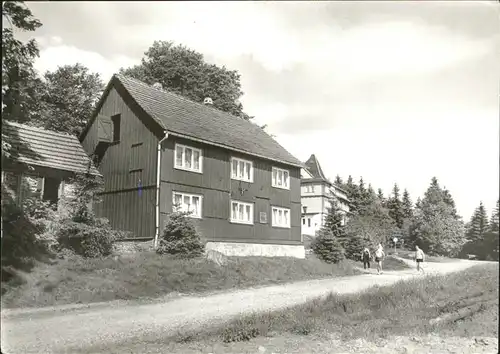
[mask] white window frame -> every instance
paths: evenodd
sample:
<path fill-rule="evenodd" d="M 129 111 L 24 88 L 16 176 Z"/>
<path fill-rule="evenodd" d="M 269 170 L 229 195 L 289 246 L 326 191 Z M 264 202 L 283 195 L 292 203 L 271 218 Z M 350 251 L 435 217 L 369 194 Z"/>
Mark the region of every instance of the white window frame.
<path fill-rule="evenodd" d="M 235 157 L 231 157 L 231 161 L 230 159 L 231 165 L 231 179 L 236 180 L 252 183 L 253 183 L 254 179 L 254 173 L 253 162 L 251 161 Z M 246 164 L 250 164 L 250 179 L 247 179 L 245 174 L 244 177 L 240 177 L 240 174 L 238 173 L 240 169 L 240 162 L 243 162 L 246 166 Z M 237 161 L 237 166 L 236 177 L 233 173 L 233 161 Z"/>
<path fill-rule="evenodd" d="M 190 208 L 188 206 L 188 210 L 183 210 L 183 203 L 184 197 L 189 197 L 190 199 L 190 204 L 188 205 L 192 205 L 192 197 L 196 197 L 200 198 L 200 202 L 199 206 L 198 215 L 196 215 L 192 213 L 189 214 L 189 217 L 200 219 L 202 219 L 203 201 L 203 196 L 198 194 L 194 194 L 182 192 L 174 191 L 172 193 L 172 210 L 173 212 L 182 211 L 189 211 Z M 181 196 L 182 203 L 180 207 L 176 208 L 175 202 L 175 198 L 176 194 Z"/>
<path fill-rule="evenodd" d="M 230 222 L 233 223 L 251 225 L 255 224 L 254 223 L 254 203 L 242 202 L 243 201 L 234 200 L 230 200 Z M 240 205 L 241 205 L 246 208 L 246 206 L 250 206 L 250 213 L 251 219 L 250 221 L 235 219 L 234 220 L 232 211 L 233 203 L 237 203 L 238 205 L 238 209 Z"/>
<path fill-rule="evenodd" d="M 314 193 L 315 191 L 315 185 L 306 185 L 306 193 Z"/>
<path fill-rule="evenodd" d="M 187 171 L 203 174 L 203 157 L 202 150 L 194 147 L 176 143 L 175 145 L 174 154 L 174 168 Z M 185 153 L 186 149 L 190 149 L 192 151 L 191 160 L 191 167 L 189 168 L 184 166 L 185 160 Z M 195 151 L 199 153 L 199 169 L 195 169 L 194 166 L 194 153 Z M 177 152 L 178 148 L 182 148 L 182 165 L 177 164 Z"/>
<path fill-rule="evenodd" d="M 276 206 L 272 206 L 271 209 L 271 219 L 272 219 L 271 223 L 272 227 L 287 228 L 291 228 L 291 210 L 288 208 L 280 207 Z M 275 209 L 278 213 L 280 211 L 284 213 L 286 210 L 288 213 L 288 222 L 286 225 L 282 223 L 283 224 L 278 224 L 274 217 L 275 213 Z"/>
<path fill-rule="evenodd" d="M 272 187 L 283 189 L 290 190 L 290 171 L 288 170 L 275 167 L 272 167 L 272 171 L 271 178 Z M 280 171 L 281 172 L 283 177 L 285 175 L 285 171 L 288 176 L 286 187 L 285 185 L 279 186 L 274 180 L 274 174 L 275 170 L 276 172 L 277 177 Z M 283 183 L 285 182 L 284 180 Z"/>

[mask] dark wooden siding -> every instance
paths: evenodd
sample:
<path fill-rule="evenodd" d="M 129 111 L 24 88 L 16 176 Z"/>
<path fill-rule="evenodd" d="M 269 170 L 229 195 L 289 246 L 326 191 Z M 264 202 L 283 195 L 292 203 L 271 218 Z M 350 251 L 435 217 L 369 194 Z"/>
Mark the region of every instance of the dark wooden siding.
<path fill-rule="evenodd" d="M 120 191 L 101 195 L 102 202 L 95 205 L 94 209 L 96 213 L 109 219 L 111 225 L 114 229 L 131 232 L 130 238 L 153 238 L 155 234 L 155 207 L 156 189 L 150 187 L 142 190 L 140 194 L 137 189 Z"/>
<path fill-rule="evenodd" d="M 138 117 L 138 113 L 129 106 L 123 97 L 127 97 L 112 87 L 98 114 L 108 117 L 120 114 L 120 141 L 109 145 L 106 149 L 98 168 L 104 178 L 105 185 L 102 204 L 96 206 L 96 212 L 101 216 L 107 217 L 114 228 L 132 232 L 134 237 L 154 237 L 155 229 L 155 198 L 157 147 L 158 139 L 151 131 Z M 89 155 L 94 153 L 98 136 L 98 120 L 95 120 L 82 142 L 83 147 Z M 138 190 L 141 185 L 143 190 L 140 196 Z"/>
<path fill-rule="evenodd" d="M 162 228 L 166 219 L 166 214 L 172 211 L 172 192 L 175 191 L 203 195 L 202 219 L 194 219 L 201 234 L 208 241 L 246 242 L 261 243 L 299 244 L 301 239 L 300 232 L 300 169 L 232 152 L 224 149 L 170 136 L 163 146 L 162 154 L 160 207 L 161 217 L 160 227 Z M 202 174 L 175 169 L 174 162 L 175 143 L 191 146 L 202 150 L 203 158 Z M 230 222 L 230 199 L 254 204 L 254 225 L 235 224 Z M 238 157 L 253 162 L 254 174 L 254 183 L 242 182 L 231 179 L 230 161 L 231 157 Z M 289 207 L 291 215 L 291 229 L 271 227 L 271 206 Z M 290 191 L 271 187 L 271 172 L 273 166 L 290 170 Z M 261 224 L 259 218 L 259 212 L 267 212 L 267 220 L 266 224 Z"/>
<path fill-rule="evenodd" d="M 156 156 L 158 139 L 139 119 L 133 111 L 128 106 L 116 89 L 112 88 L 99 113 L 100 114 L 109 117 L 120 114 L 120 142 L 112 144 L 107 148 L 98 168 L 105 179 L 105 190 L 108 192 L 137 187 L 137 175 L 131 175 L 130 170 L 132 161 L 136 170 L 142 168 L 140 177 L 144 186 L 156 184 Z M 97 144 L 97 119 L 89 130 L 82 143 L 87 153 L 92 154 Z"/>

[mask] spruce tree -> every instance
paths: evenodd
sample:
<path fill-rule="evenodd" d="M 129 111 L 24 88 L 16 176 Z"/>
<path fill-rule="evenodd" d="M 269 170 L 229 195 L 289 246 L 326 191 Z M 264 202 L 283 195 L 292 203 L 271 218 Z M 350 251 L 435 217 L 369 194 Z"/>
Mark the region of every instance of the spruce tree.
<path fill-rule="evenodd" d="M 382 190 L 383 189 L 379 188 L 378 187 L 377 196 L 382 206 L 385 206 L 386 201 Z"/>
<path fill-rule="evenodd" d="M 355 184 L 351 175 L 349 175 L 347 181 L 347 182 L 344 186 L 348 198 L 351 202 L 351 212 L 356 213 L 358 212 L 359 208 L 359 198 L 360 200 L 359 190 L 358 186 Z"/>
<path fill-rule="evenodd" d="M 342 179 L 339 175 L 336 175 L 334 182 L 336 185 L 342 188 L 344 184 L 343 180 Z"/>
<path fill-rule="evenodd" d="M 444 201 L 449 205 L 452 211 L 453 216 L 456 218 L 460 218 L 460 216 L 458 214 L 454 200 L 452 197 L 450 192 L 444 186 L 443 191 Z"/>
<path fill-rule="evenodd" d="M 466 236 L 467 241 L 470 243 L 477 243 L 482 241 L 485 233 L 489 230 L 487 212 L 481 200 L 480 205 L 475 209 L 475 210 L 468 225 Z"/>
<path fill-rule="evenodd" d="M 415 204 L 415 209 L 420 209 L 421 207 L 422 199 L 419 197 L 418 197 Z"/>
<path fill-rule="evenodd" d="M 399 192 L 400 192 L 399 188 L 396 183 L 393 188 L 392 195 L 387 202 L 387 207 L 389 210 L 389 214 L 394 221 L 397 227 L 401 229 L 403 225 L 404 219 L 403 203 L 402 203 Z"/>
<path fill-rule="evenodd" d="M 364 182 L 362 176 L 360 179 L 358 191 L 358 213 L 363 215 L 366 211 L 375 200 L 376 196 L 370 183 L 367 188 L 365 187 Z"/>
<path fill-rule="evenodd" d="M 499 205 L 499 201 L 497 201 L 496 206 L 492 213 L 490 221 L 489 230 L 492 232 L 500 233 L 499 226 L 499 218 L 500 220 L 499 213 L 499 209 L 500 211 Z"/>
<path fill-rule="evenodd" d="M 316 256 L 327 263 L 337 263 L 345 258 L 345 252 L 340 240 L 345 234 L 345 228 L 342 221 L 343 219 L 343 215 L 335 199 L 333 199 L 329 208 L 328 209 L 328 213 L 326 217 L 324 226 L 319 230 L 318 235 L 312 242 L 311 247 Z"/>
<path fill-rule="evenodd" d="M 408 191 L 405 189 L 403 193 L 402 201 L 403 213 L 404 218 L 411 219 L 413 216 L 413 205 Z"/>
<path fill-rule="evenodd" d="M 437 178 L 434 177 L 423 198 L 418 200 L 410 230 L 412 241 L 420 246 L 426 253 L 453 256 L 457 256 L 465 242 L 465 231 L 463 223 L 460 219 L 454 216 L 454 210 L 446 200 L 445 194 L 439 185 Z"/>

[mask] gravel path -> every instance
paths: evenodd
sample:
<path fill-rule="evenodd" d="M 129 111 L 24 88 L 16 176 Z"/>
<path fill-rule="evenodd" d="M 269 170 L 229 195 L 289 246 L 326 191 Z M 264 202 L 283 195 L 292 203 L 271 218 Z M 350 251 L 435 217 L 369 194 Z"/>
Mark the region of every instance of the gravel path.
<path fill-rule="evenodd" d="M 376 285 L 387 285 L 402 279 L 418 276 L 414 269 L 406 271 L 386 272 L 381 275 L 367 274 L 342 278 L 307 281 L 269 287 L 242 290 L 201 297 L 184 297 L 161 303 L 145 304 L 130 303 L 106 307 L 101 304 L 97 306 L 53 308 L 42 310 L 2 311 L 2 324 L 1 339 L 3 353 L 70 353 L 93 346 L 115 343 L 135 338 L 162 337 L 177 333 L 181 329 L 195 327 L 226 320 L 244 313 L 277 309 L 305 302 L 310 299 L 326 295 L 331 292 L 344 293 L 354 293 Z M 427 273 L 447 273 L 465 269 L 478 263 L 469 261 L 458 261 L 451 263 L 426 263 Z"/>

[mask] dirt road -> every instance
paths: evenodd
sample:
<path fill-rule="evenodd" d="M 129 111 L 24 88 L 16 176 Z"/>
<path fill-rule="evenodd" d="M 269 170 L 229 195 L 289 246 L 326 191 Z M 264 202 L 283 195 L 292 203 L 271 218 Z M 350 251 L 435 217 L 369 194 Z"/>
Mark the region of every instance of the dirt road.
<path fill-rule="evenodd" d="M 115 348 L 121 341 L 134 339 L 166 337 L 184 328 L 191 328 L 229 319 L 244 313 L 277 309 L 302 303 L 312 298 L 324 296 L 333 291 L 341 294 L 358 292 L 375 285 L 384 285 L 391 284 L 399 280 L 418 276 L 415 270 L 395 272 L 386 272 L 381 275 L 370 274 L 341 278 L 299 282 L 290 284 L 253 289 L 242 290 L 200 297 L 184 297 L 160 303 L 147 304 L 129 303 L 118 305 L 97 305 L 84 308 L 51 308 L 40 310 L 2 311 L 1 343 L 3 353 L 71 353 L 77 351 L 86 352 L 86 348 L 114 343 Z M 469 261 L 458 261 L 451 263 L 426 263 L 427 273 L 447 273 L 465 269 L 478 263 Z"/>

